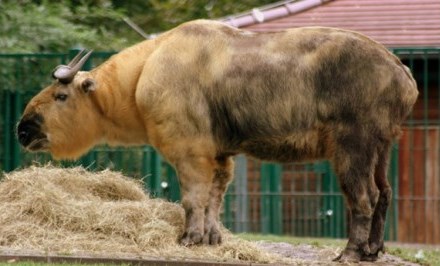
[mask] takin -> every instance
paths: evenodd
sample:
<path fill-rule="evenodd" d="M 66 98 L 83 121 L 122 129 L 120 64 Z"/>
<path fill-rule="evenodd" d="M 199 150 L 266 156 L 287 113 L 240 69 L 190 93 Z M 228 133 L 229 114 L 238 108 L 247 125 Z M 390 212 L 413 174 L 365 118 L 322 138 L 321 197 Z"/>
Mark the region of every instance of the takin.
<path fill-rule="evenodd" d="M 221 244 L 219 213 L 225 192 L 233 176 L 233 156 L 240 153 L 262 160 L 281 162 L 293 162 L 326 159 L 331 162 L 345 197 L 349 213 L 349 238 L 346 247 L 335 260 L 342 261 L 376 260 L 380 251 L 384 251 L 384 223 L 392 191 L 387 179 L 387 170 L 392 142 L 399 136 L 401 125 L 412 109 L 418 95 L 417 86 L 408 68 L 382 45 L 358 33 L 335 28 L 313 27 L 297 28 L 275 33 L 256 33 L 233 28 L 219 22 L 196 20 L 181 25 L 151 40 L 144 41 L 120 52 L 90 72 L 78 71 L 91 54 L 80 53 L 67 65 L 58 66 L 52 74 L 55 81 L 32 99 L 27 106 L 17 128 L 18 140 L 29 151 L 49 151 L 55 159 L 76 159 L 97 144 L 122 145 L 153 145 L 177 171 L 182 195 L 181 203 L 186 213 L 185 231 L 180 241 L 183 245 L 206 244 Z"/>

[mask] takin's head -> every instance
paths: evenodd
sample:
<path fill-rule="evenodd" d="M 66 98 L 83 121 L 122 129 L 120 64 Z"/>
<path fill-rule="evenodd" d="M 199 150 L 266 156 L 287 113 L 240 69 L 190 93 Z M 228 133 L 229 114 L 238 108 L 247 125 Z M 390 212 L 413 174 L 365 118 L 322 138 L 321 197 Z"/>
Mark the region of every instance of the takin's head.
<path fill-rule="evenodd" d="M 27 150 L 34 151 L 49 151 L 55 158 L 74 159 L 83 154 L 95 144 L 99 129 L 98 123 L 99 119 L 99 112 L 92 96 L 92 92 L 95 88 L 95 82 L 89 72 L 78 72 L 90 55 L 91 51 L 82 57 L 83 50 L 67 65 L 62 65 L 57 67 L 52 74 L 55 82 L 44 89 L 29 102 L 17 127 L 17 136 L 19 141 Z"/>

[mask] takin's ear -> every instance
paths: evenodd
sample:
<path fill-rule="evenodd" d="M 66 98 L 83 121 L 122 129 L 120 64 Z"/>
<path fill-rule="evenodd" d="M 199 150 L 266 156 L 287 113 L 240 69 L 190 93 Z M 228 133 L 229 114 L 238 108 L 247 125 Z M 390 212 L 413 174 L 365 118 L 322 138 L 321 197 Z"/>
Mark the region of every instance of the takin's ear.
<path fill-rule="evenodd" d="M 91 91 L 95 91 L 96 89 L 96 81 L 91 78 L 85 78 L 85 79 L 81 81 L 80 86 L 81 89 L 86 93 L 90 92 Z"/>

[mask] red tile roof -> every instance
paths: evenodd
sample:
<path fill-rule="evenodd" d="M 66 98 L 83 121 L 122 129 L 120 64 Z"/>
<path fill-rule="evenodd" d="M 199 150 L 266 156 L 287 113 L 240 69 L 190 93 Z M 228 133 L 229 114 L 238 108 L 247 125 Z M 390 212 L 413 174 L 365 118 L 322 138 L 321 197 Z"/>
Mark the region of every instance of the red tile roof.
<path fill-rule="evenodd" d="M 301 0 L 299 1 L 284 1 L 265 8 L 255 9 L 251 12 L 229 17 L 222 20 L 232 25 L 254 31 L 275 31 L 293 27 L 310 26 L 323 26 L 343 28 L 361 32 L 384 44 L 389 47 L 440 47 L 440 0 L 321 0 Z"/>

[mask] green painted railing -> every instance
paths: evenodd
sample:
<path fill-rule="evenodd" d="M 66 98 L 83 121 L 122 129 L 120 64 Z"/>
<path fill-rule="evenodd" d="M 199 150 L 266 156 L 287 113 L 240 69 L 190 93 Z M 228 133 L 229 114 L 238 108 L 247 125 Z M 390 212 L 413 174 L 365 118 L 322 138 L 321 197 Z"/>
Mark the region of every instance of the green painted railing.
<path fill-rule="evenodd" d="M 328 162 L 320 162 L 309 164 L 282 164 L 262 163 L 239 156 L 236 161 L 236 178 L 229 188 L 225 200 L 222 218 L 225 226 L 236 232 L 256 232 L 276 234 L 289 234 L 301 236 L 334 237 L 346 237 L 346 215 L 344 199 L 340 192 L 337 179 Z M 180 197 L 179 186 L 175 172 L 151 147 L 123 148 L 98 147 L 76 162 L 52 162 L 47 154 L 32 154 L 23 151 L 18 144 L 15 135 L 15 127 L 27 102 L 44 86 L 51 82 L 50 74 L 54 66 L 66 62 L 75 55 L 77 51 L 71 51 L 66 54 L 0 54 L 0 170 L 5 172 L 35 164 L 44 164 L 48 162 L 61 166 L 81 165 L 91 170 L 110 169 L 120 171 L 130 176 L 143 179 L 147 188 L 153 196 L 167 198 L 173 201 L 178 201 Z M 414 112 L 405 125 L 410 136 L 417 134 L 415 128 L 422 128 L 425 142 L 429 139 L 428 128 L 440 125 L 440 62 L 440 49 L 429 48 L 423 49 L 401 49 L 393 50 L 413 71 L 421 92 L 421 97 Z M 406 198 L 399 191 L 399 174 L 406 174 L 400 170 L 399 160 L 404 163 L 397 143 L 392 150 L 392 159 L 390 165 L 389 178 L 394 190 L 394 199 L 390 209 L 386 225 L 386 239 L 399 240 L 402 211 L 400 206 Z M 410 149 L 408 167 L 412 186 L 418 178 L 416 157 L 411 152 L 418 151 L 414 147 L 416 138 L 408 138 Z M 98 65 L 114 53 L 95 52 L 85 67 L 90 69 Z M 421 178 L 428 178 L 428 171 L 424 171 Z M 424 148 L 429 148 L 426 142 Z"/>

